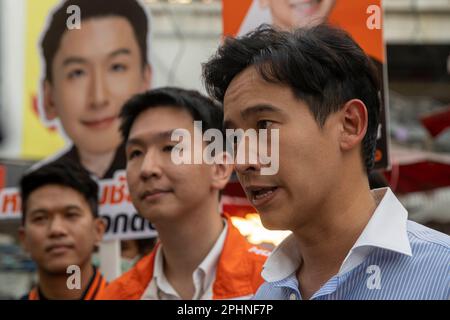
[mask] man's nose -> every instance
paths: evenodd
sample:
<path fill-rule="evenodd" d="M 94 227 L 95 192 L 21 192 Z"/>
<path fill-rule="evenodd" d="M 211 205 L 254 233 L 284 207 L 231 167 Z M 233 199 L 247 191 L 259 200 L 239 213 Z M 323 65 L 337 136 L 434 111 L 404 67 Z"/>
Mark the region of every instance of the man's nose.
<path fill-rule="evenodd" d="M 57 215 L 50 220 L 49 231 L 51 237 L 56 237 L 67 234 L 67 232 L 63 218 L 58 215 Z"/>
<path fill-rule="evenodd" d="M 91 83 L 91 104 L 90 102 L 91 107 L 95 109 L 99 109 L 104 107 L 108 105 L 109 101 L 108 92 L 108 87 L 104 76 L 102 70 L 94 70 Z"/>
<path fill-rule="evenodd" d="M 160 162 L 156 152 L 149 150 L 145 155 L 141 165 L 140 172 L 140 177 L 142 180 L 146 180 L 152 177 L 160 177 L 162 172 Z"/>
<path fill-rule="evenodd" d="M 254 143 L 246 143 L 241 141 L 238 145 L 235 151 L 234 160 L 235 165 L 234 167 L 237 173 L 242 175 L 259 173 L 261 169 L 261 164 L 259 160 L 258 146 Z"/>

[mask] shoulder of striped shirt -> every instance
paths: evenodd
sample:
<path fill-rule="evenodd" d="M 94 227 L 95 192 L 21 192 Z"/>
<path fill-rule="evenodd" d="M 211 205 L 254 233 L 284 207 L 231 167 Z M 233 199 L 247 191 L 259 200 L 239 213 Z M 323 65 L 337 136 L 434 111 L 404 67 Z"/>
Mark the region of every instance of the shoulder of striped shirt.
<path fill-rule="evenodd" d="M 408 226 L 407 231 L 410 238 L 411 243 L 412 247 L 416 242 L 421 242 L 437 248 L 440 248 L 445 251 L 450 255 L 450 236 L 410 220 L 408 220 Z"/>

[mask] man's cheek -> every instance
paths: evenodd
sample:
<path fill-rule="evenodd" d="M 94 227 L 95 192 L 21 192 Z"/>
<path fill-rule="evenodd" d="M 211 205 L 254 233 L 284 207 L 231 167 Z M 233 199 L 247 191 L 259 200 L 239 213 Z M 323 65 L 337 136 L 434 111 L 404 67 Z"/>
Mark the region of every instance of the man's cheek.
<path fill-rule="evenodd" d="M 73 99 L 65 99 L 61 101 L 57 104 L 56 111 L 57 109 L 57 115 L 61 121 L 64 126 L 68 126 L 72 125 L 76 122 L 78 121 L 79 115 L 78 117 L 81 102 L 80 102 L 75 98 Z"/>
<path fill-rule="evenodd" d="M 44 250 L 44 237 L 40 235 L 40 232 L 33 231 L 35 232 L 29 232 L 27 236 L 26 243 L 27 250 L 31 253 L 36 253 L 45 251 Z"/>
<path fill-rule="evenodd" d="M 128 76 L 114 76 L 108 81 L 111 91 L 117 96 L 121 96 L 125 95 L 130 92 L 135 85 L 133 84 L 135 83 L 134 79 Z"/>

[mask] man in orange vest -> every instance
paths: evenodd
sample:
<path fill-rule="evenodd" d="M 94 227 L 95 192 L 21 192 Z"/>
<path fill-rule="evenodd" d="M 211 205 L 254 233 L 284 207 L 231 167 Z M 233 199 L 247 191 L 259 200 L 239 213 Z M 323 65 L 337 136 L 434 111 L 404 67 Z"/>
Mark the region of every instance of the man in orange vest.
<path fill-rule="evenodd" d="M 204 133 L 209 129 L 217 129 L 222 133 L 223 108 L 198 92 L 172 88 L 161 88 L 138 95 L 126 103 L 121 113 L 121 132 L 126 143 L 127 179 L 132 201 L 138 212 L 152 223 L 158 231 L 160 241 L 151 254 L 141 259 L 132 269 L 110 284 L 100 299 L 149 299 L 154 300 L 195 299 L 246 299 L 252 297 L 262 282 L 260 272 L 269 252 L 249 243 L 232 224 L 229 217 L 219 213 L 220 192 L 226 185 L 232 172 L 232 165 L 226 163 L 212 163 L 178 164 L 173 161 L 173 154 L 179 152 L 180 145 L 172 139 L 179 128 L 193 136 Z M 199 151 L 197 142 L 184 138 L 182 143 L 190 146 L 182 152 L 197 151 L 202 157 L 208 146 L 201 140 Z M 194 121 L 201 121 L 202 127 L 195 126 Z M 224 156 L 223 150 L 214 156 Z"/>
<path fill-rule="evenodd" d="M 106 281 L 97 269 L 91 264 L 91 257 L 96 247 L 101 241 L 105 228 L 103 221 L 98 216 L 98 184 L 92 180 L 87 171 L 72 161 L 62 161 L 46 165 L 25 175 L 21 181 L 22 213 L 22 224 L 19 233 L 24 249 L 29 253 L 37 265 L 39 282 L 23 299 L 34 300 L 94 300 L 106 286 Z"/>

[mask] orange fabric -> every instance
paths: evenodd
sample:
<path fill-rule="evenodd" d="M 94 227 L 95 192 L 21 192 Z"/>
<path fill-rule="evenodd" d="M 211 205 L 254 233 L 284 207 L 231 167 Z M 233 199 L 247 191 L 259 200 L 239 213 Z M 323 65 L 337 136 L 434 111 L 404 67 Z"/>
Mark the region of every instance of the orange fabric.
<path fill-rule="evenodd" d="M 95 268 L 95 272 L 94 276 L 85 292 L 82 297 L 81 300 L 95 300 L 102 294 L 108 284 L 100 272 L 96 269 Z M 32 289 L 28 295 L 28 300 L 40 300 L 38 288 L 36 287 Z"/>
<path fill-rule="evenodd" d="M 28 296 L 28 300 L 39 300 L 39 296 L 37 288 L 33 288 L 30 292 Z"/>
<path fill-rule="evenodd" d="M 105 289 L 107 285 L 106 281 L 99 271 L 96 271 L 96 274 L 91 284 L 85 294 L 83 300 L 95 300 Z"/>
<path fill-rule="evenodd" d="M 6 171 L 4 166 L 0 165 L 0 189 L 3 189 L 5 187 L 6 183 Z"/>
<path fill-rule="evenodd" d="M 381 0 L 337 0 L 335 6 L 329 16 L 329 22 L 338 26 L 349 32 L 356 41 L 369 56 L 373 57 L 382 63 L 385 63 L 385 49 L 383 41 L 383 29 L 378 29 L 370 30 L 367 26 L 367 21 L 370 15 L 367 11 L 369 6 L 374 5 L 381 7 Z M 237 1 L 227 0 L 223 0 L 223 32 L 225 36 L 236 36 L 252 4 L 252 0 L 241 0 Z M 381 12 L 381 20 L 383 20 L 383 15 Z"/>
<path fill-rule="evenodd" d="M 229 299 L 242 297 L 254 294 L 263 282 L 261 275 L 262 268 L 267 257 L 253 251 L 261 249 L 256 246 L 249 243 L 232 224 L 230 219 L 227 215 L 228 229 L 223 249 L 218 262 L 216 273 L 216 278 L 213 285 L 213 299 Z M 110 284 L 99 298 L 103 300 L 137 300 L 141 298 L 153 277 L 154 263 L 158 244 L 151 253 L 140 260 L 133 268 Z"/>
<path fill-rule="evenodd" d="M 242 22 L 245 18 L 249 9 L 252 4 L 253 0 L 238 0 L 240 1 L 225 0 L 223 6 L 223 32 L 225 36 L 232 36 L 236 35 L 240 27 Z"/>
<path fill-rule="evenodd" d="M 367 27 L 367 20 L 370 15 L 367 11 L 368 6 L 375 5 L 381 8 L 381 0 L 355 0 L 351 1 L 345 0 L 337 0 L 334 8 L 329 17 L 329 21 L 350 33 L 355 40 L 369 56 L 376 58 L 380 62 L 385 63 L 384 54 L 383 29 L 374 29 L 372 30 Z M 383 14 L 381 14 L 381 21 L 383 18 Z"/>

